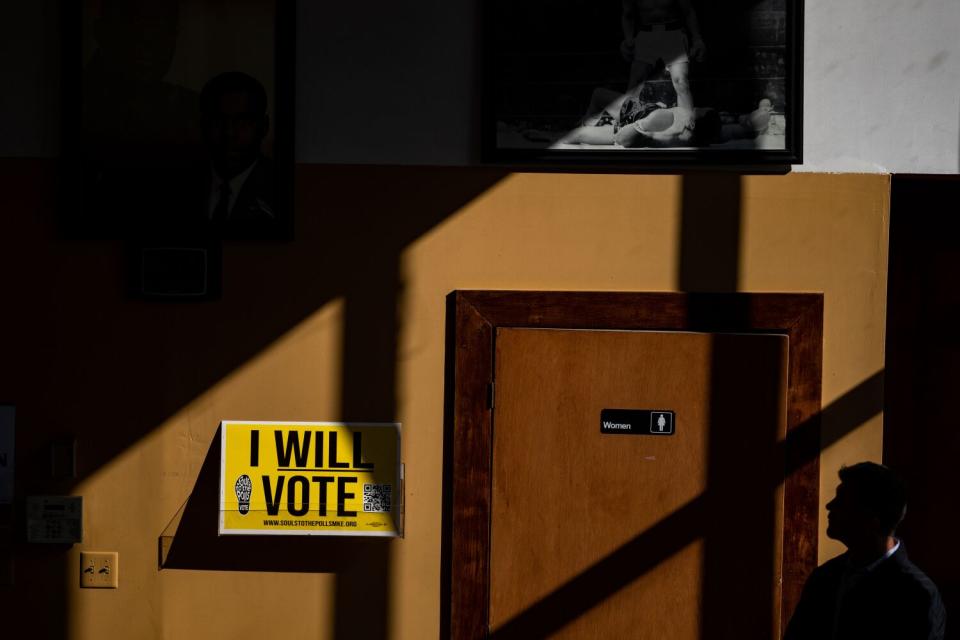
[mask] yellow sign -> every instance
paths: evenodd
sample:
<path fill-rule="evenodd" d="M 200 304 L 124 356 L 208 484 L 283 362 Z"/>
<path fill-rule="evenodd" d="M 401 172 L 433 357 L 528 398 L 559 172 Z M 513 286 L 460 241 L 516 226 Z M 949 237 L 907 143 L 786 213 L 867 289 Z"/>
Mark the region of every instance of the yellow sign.
<path fill-rule="evenodd" d="M 402 504 L 399 424 L 223 421 L 221 425 L 221 474 L 219 534 L 400 536 Z"/>

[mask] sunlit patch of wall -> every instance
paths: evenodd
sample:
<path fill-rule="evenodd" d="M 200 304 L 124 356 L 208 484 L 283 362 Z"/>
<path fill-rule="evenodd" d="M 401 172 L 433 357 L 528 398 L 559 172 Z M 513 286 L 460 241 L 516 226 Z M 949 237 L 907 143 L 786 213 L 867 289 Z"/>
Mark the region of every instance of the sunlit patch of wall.
<path fill-rule="evenodd" d="M 83 481 L 74 490 L 84 496 L 85 540 L 70 551 L 68 565 L 78 567 L 80 549 L 116 550 L 120 555 L 120 589 L 113 591 L 79 589 L 72 571 L 67 573 L 72 637 L 187 638 L 271 637 L 280 621 L 289 637 L 331 638 L 333 574 L 235 571 L 195 571 L 158 568 L 158 539 L 162 533 L 175 534 L 176 526 L 171 523 L 192 493 L 201 467 L 212 446 L 216 456 L 220 447 L 215 438 L 220 420 L 338 420 L 340 416 L 340 385 L 343 303 L 336 298 L 297 325 Z M 209 504 L 209 527 L 216 527 L 216 504 Z M 243 569 L 246 558 L 236 558 L 236 566 Z M 255 318 L 237 318 L 237 322 L 252 322 Z"/>

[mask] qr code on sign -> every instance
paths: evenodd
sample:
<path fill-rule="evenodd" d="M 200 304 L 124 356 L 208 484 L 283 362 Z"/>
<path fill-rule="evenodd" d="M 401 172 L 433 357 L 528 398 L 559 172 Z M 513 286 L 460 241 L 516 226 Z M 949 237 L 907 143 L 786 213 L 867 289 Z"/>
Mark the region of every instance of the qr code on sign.
<path fill-rule="evenodd" d="M 388 484 L 364 484 L 363 489 L 363 511 L 370 513 L 386 513 L 391 511 L 391 499 L 392 485 Z"/>

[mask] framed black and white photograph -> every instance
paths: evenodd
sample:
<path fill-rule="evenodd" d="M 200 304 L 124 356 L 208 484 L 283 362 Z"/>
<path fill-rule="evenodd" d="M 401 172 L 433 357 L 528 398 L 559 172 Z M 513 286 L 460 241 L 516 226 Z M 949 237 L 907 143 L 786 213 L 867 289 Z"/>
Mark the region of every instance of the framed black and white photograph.
<path fill-rule="evenodd" d="M 133 237 L 288 239 L 292 232 L 294 43 L 293 1 L 285 0 L 84 0 L 68 4 L 64 50 L 66 186 L 60 214 L 70 228 L 86 234 Z"/>
<path fill-rule="evenodd" d="M 485 162 L 599 166 L 605 165 L 674 166 L 697 165 L 787 165 L 802 162 L 802 0 L 490 0 L 484 20 L 483 155 Z"/>

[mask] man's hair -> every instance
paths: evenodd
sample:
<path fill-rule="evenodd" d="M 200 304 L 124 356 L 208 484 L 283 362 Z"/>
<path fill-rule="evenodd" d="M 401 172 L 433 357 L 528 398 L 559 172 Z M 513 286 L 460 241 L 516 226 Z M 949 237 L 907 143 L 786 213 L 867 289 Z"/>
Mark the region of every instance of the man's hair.
<path fill-rule="evenodd" d="M 888 535 L 893 533 L 905 515 L 907 498 L 905 484 L 894 472 L 885 466 L 871 462 L 862 462 L 849 467 L 842 467 L 839 472 L 841 482 L 854 489 L 858 502 L 867 512 L 876 517 Z"/>
<path fill-rule="evenodd" d="M 212 78 L 204 85 L 200 95 L 200 108 L 203 115 L 208 117 L 216 114 L 219 98 L 230 93 L 239 92 L 245 93 L 250 97 L 252 110 L 255 115 L 262 116 L 266 114 L 267 106 L 267 94 L 262 84 L 253 77 L 239 71 L 223 72 Z"/>

